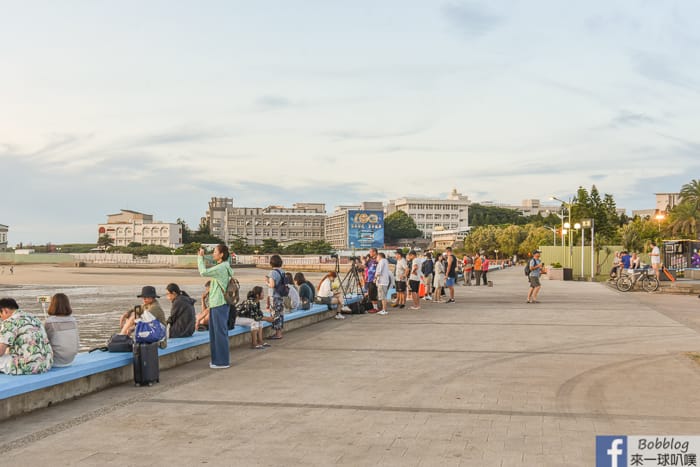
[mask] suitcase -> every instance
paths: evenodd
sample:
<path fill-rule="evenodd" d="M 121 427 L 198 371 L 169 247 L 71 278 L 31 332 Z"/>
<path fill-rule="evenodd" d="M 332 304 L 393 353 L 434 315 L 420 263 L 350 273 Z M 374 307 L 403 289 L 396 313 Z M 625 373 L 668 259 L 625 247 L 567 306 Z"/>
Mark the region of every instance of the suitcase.
<path fill-rule="evenodd" d="M 133 363 L 134 371 L 134 381 L 136 386 L 146 385 L 150 386 L 155 382 L 159 382 L 159 363 L 158 354 L 159 342 L 152 343 L 134 343 Z"/>

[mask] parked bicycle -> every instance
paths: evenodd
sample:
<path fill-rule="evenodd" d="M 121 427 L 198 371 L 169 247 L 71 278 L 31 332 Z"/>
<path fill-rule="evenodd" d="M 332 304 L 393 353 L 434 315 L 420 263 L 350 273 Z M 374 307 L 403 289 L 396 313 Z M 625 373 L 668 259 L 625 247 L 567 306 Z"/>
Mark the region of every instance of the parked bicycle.
<path fill-rule="evenodd" d="M 641 281 L 642 289 L 650 293 L 656 291 L 659 287 L 659 282 L 652 269 L 644 269 L 640 270 L 635 270 L 631 274 L 624 272 L 619 277 L 616 282 L 616 286 L 621 292 L 626 292 L 634 288 L 637 283 Z"/>

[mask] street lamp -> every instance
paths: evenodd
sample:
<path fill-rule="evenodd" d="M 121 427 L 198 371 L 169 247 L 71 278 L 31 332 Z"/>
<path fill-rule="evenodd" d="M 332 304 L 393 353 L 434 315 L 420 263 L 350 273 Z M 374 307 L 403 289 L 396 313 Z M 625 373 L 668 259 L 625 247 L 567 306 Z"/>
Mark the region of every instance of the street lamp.
<path fill-rule="evenodd" d="M 553 232 L 553 238 L 555 248 L 557 246 L 556 241 L 556 235 L 557 231 L 556 228 L 555 228 L 548 226 L 542 226 Z"/>
<path fill-rule="evenodd" d="M 583 278 L 584 274 L 584 236 L 582 231 L 581 236 L 582 243 L 581 246 L 581 273 L 580 277 Z M 580 230 L 582 226 L 581 225 L 580 223 L 577 223 L 573 226 L 576 231 Z"/>
<path fill-rule="evenodd" d="M 660 232 L 660 222 L 664 220 L 666 216 L 662 213 L 659 213 L 655 215 L 655 219 L 657 220 L 658 228 L 659 234 Z"/>
<path fill-rule="evenodd" d="M 498 257 L 499 249 L 494 249 L 494 252 L 496 256 L 496 262 L 498 265 Z"/>
<path fill-rule="evenodd" d="M 573 255 L 572 232 L 571 228 L 572 214 L 572 208 L 571 197 L 568 202 L 560 199 L 554 196 L 550 196 L 550 200 L 555 200 L 560 202 L 566 206 L 568 211 L 568 222 L 564 224 L 564 228 L 568 229 L 569 235 L 570 259 L 569 267 L 573 267 Z"/>

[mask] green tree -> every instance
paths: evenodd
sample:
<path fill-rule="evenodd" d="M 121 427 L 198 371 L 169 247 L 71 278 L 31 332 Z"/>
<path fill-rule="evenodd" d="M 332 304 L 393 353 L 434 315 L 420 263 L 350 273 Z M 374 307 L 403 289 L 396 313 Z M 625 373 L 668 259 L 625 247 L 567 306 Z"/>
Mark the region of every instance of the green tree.
<path fill-rule="evenodd" d="M 229 246 L 231 251 L 235 252 L 237 254 L 250 254 L 254 253 L 255 248 L 247 243 L 246 238 L 236 235 L 234 235 L 232 240 Z"/>
<path fill-rule="evenodd" d="M 523 225 L 527 223 L 528 219 L 520 212 L 513 209 L 491 206 L 484 206 L 475 202 L 469 208 L 469 225 L 476 227 L 487 225 L 493 225 L 516 224 Z"/>
<path fill-rule="evenodd" d="M 105 234 L 106 235 L 102 235 L 98 238 L 97 245 L 102 249 L 107 250 L 111 247 L 113 246 L 114 242 L 111 237 Z"/>
<path fill-rule="evenodd" d="M 700 211 L 700 180 L 694 179 L 688 183 L 683 185 L 680 191 L 680 195 L 683 203 L 690 203 L 693 207 L 696 212 Z"/>
<path fill-rule="evenodd" d="M 197 254 L 200 248 L 201 248 L 201 244 L 196 242 L 190 242 L 176 249 L 174 252 L 175 255 L 192 255 Z"/>
<path fill-rule="evenodd" d="M 282 250 L 277 240 L 271 238 L 267 238 L 263 240 L 261 247 L 260 245 L 259 251 L 264 254 L 275 254 L 275 253 L 279 254 Z"/>
<path fill-rule="evenodd" d="M 464 243 L 464 247 L 467 252 L 471 253 L 484 251 L 485 252 L 491 253 L 500 246 L 497 239 L 498 227 L 491 225 L 487 226 L 484 226 L 472 228 L 466 237 Z"/>
<path fill-rule="evenodd" d="M 498 230 L 496 234 L 496 238 L 499 245 L 499 253 L 504 257 L 511 257 L 514 255 L 518 254 L 520 246 L 525 240 L 528 234 L 524 226 L 510 225 Z"/>
<path fill-rule="evenodd" d="M 685 200 L 673 208 L 669 215 L 669 227 L 671 235 L 678 238 L 697 239 L 698 229 L 698 211 L 694 202 L 689 199 L 685 199 Z"/>
<path fill-rule="evenodd" d="M 417 227 L 415 222 L 409 215 L 404 212 L 399 210 L 391 214 L 384 219 L 385 236 L 388 241 L 392 241 L 402 238 L 416 238 L 422 235 L 421 231 Z"/>

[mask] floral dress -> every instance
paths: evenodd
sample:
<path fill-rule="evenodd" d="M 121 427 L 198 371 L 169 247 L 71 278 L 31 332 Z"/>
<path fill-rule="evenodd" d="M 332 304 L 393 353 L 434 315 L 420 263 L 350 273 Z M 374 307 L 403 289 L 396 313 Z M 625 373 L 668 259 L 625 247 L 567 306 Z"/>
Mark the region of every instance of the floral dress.
<path fill-rule="evenodd" d="M 48 337 L 42 324 L 37 318 L 18 310 L 0 325 L 0 342 L 9 346 L 9 357 L 0 370 L 8 374 L 35 374 L 47 372 L 53 366 L 53 352 Z"/>

